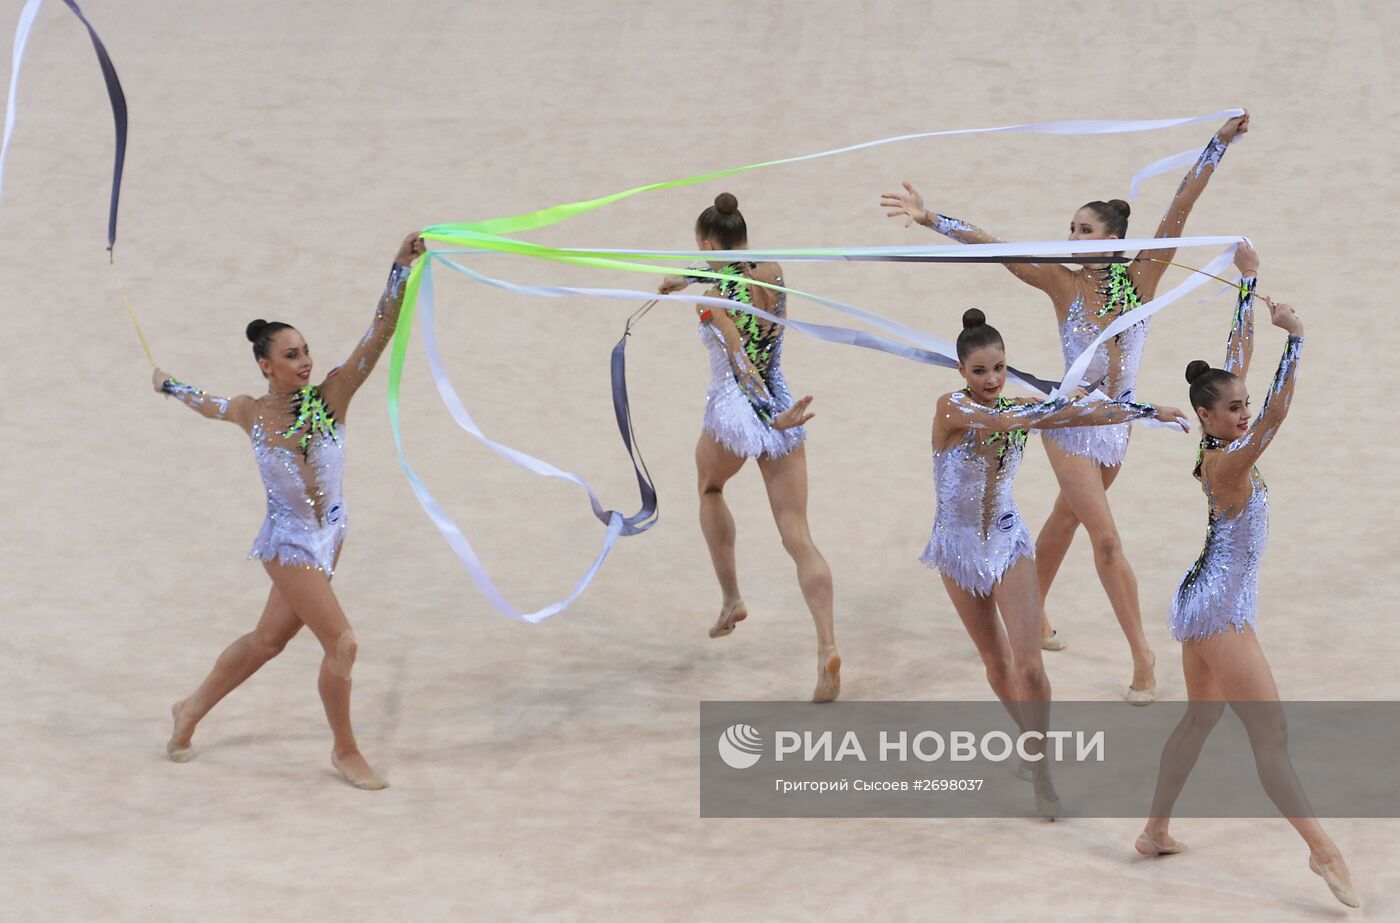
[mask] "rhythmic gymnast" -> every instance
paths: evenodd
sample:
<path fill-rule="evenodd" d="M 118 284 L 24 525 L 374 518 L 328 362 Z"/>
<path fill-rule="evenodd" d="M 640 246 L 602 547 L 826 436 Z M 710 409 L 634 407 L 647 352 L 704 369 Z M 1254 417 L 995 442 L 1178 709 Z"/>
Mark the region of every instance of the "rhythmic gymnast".
<path fill-rule="evenodd" d="M 1266 299 L 1273 324 L 1288 333 L 1284 353 L 1260 413 L 1251 424 L 1248 391 L 1244 382 L 1253 349 L 1253 300 L 1259 258 L 1247 244 L 1237 249 L 1236 264 L 1242 274 L 1240 295 L 1222 370 L 1196 359 L 1185 369 L 1192 401 L 1204 430 L 1195 473 L 1208 502 L 1208 526 L 1205 547 L 1180 584 L 1169 611 L 1172 637 L 1180 642 L 1188 697 L 1192 704 L 1164 747 L 1150 820 L 1135 844 L 1138 852 L 1150 856 L 1179 853 L 1186 847 L 1167 833 L 1171 810 L 1211 730 L 1229 702 L 1245 725 L 1264 789 L 1310 847 L 1309 865 L 1346 906 L 1360 907 L 1340 852 L 1314 816 L 1287 754 L 1286 724 L 1275 681 L 1255 633 L 1258 571 L 1268 532 L 1268 490 L 1255 464 L 1278 432 L 1291 404 L 1303 342 L 1303 326 L 1292 307 Z"/>
<path fill-rule="evenodd" d="M 1043 601 L 1081 522 L 1093 543 L 1096 570 L 1129 645 L 1133 661 L 1133 677 L 1124 697 L 1133 704 L 1148 705 L 1156 697 L 1155 658 L 1142 628 L 1137 583 L 1122 546 L 1105 493 L 1120 472 L 1131 428 L 1126 424 L 1116 427 L 1062 429 L 1046 435 L 1044 442 L 1061 491 L 1036 543 L 1037 572 Z M 1007 263 L 1006 268 L 1023 281 L 1048 293 L 1056 312 L 1067 367 L 1118 314 L 1151 300 L 1175 249 L 1144 250 L 1129 264 L 1084 263 L 1075 272 L 1060 264 Z M 1145 320 L 1098 347 L 1085 378 L 1117 399 L 1131 400 L 1148 329 Z M 1227 122 L 1214 136 L 1184 178 L 1154 236 L 1177 236 L 1229 144 L 1248 129 L 1248 113 Z M 920 194 L 904 182 L 905 192 L 885 194 L 881 200 L 891 217 L 901 216 L 965 243 L 994 243 L 1000 239 L 963 221 L 926 210 Z M 1125 237 L 1130 209 L 1126 201 L 1090 202 L 1076 212 L 1070 226 L 1070 240 L 1104 240 Z M 1048 616 L 1041 626 L 1041 645 L 1048 650 L 1061 650 L 1065 644 L 1050 627 Z M 1090 260 L 1108 254 L 1082 254 Z"/>
<path fill-rule="evenodd" d="M 267 495 L 267 515 L 248 557 L 260 559 L 273 584 L 257 627 L 227 646 L 196 691 L 172 707 L 174 726 L 166 751 L 176 763 L 194 758 L 191 740 L 197 725 L 214 706 L 284 648 L 304 624 L 310 628 L 323 648 L 318 687 L 333 736 L 332 766 L 353 786 L 367 790 L 387 787 L 361 754 L 352 731 L 350 713 L 351 673 L 357 654 L 356 637 L 330 585 L 346 533 L 347 517 L 342 492 L 346 414 L 351 398 L 367 378 L 393 335 L 402 304 L 403 288 L 414 260 L 424 252 L 424 244 L 415 231 L 402 242 L 371 325 L 346 362 L 331 371 L 320 385 L 310 385 L 313 360 L 301 333 L 289 325 L 255 320 L 246 329 L 258 365 L 267 381 L 267 393 L 259 398 L 243 395 L 226 400 L 177 381 L 157 368 L 152 380 L 156 391 L 174 397 L 207 418 L 234 422 L 248 432 Z"/>
<path fill-rule="evenodd" d="M 783 544 L 796 565 L 799 584 L 815 623 L 818 645 L 818 679 L 811 701 L 827 703 L 839 697 L 841 660 L 834 637 L 832 581 L 829 566 L 813 542 L 807 519 L 807 479 L 804 424 L 815 416 L 808 411 L 811 395 L 794 402 L 781 371 L 783 327 L 738 309 L 716 311 L 697 305 L 700 338 L 709 351 L 712 371 L 700 438 L 696 450 L 701 525 L 722 592 L 721 614 L 709 633 L 712 639 L 729 635 L 748 612 L 739 590 L 735 552 L 735 523 L 723 496 L 723 486 L 751 457 L 756 459 Z M 786 317 L 785 294 L 744 281 L 782 285 L 781 268 L 775 263 L 710 261 L 709 269 L 734 277 L 720 282 L 689 276 L 667 276 L 658 288 L 662 295 L 680 291 L 693 282 L 706 281 L 712 286 L 705 294 L 753 306 L 777 317 Z M 699 215 L 694 230 L 700 250 L 747 249 L 747 227 L 734 196 L 724 192 Z"/>
<path fill-rule="evenodd" d="M 1014 501 L 1013 485 L 1029 430 L 1112 426 L 1136 419 L 1155 418 L 1186 423 L 1180 410 L 1121 400 L 1089 400 L 1079 388 L 1073 401 L 1065 397 L 1043 402 L 1003 397 L 1007 368 L 1003 338 L 977 308 L 966 311 L 957 343 L 958 369 L 967 386 L 939 398 L 932 431 L 933 461 L 937 508 L 932 534 L 921 560 L 940 572 L 951 601 L 983 661 L 990 686 L 1024 730 L 1047 730 L 1051 688 L 1043 667 L 1038 636 L 1042 613 L 1031 540 Z M 1032 774 L 1040 813 L 1052 820 L 1059 808 L 1045 761 L 1035 761 Z"/>

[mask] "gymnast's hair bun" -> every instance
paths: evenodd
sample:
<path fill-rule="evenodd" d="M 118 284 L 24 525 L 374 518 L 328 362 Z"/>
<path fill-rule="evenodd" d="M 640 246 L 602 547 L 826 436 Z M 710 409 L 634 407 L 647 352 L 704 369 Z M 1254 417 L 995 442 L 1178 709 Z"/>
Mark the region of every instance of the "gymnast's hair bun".
<path fill-rule="evenodd" d="M 1211 366 L 1203 360 L 1196 359 L 1190 362 L 1186 368 L 1185 373 L 1185 378 L 1188 383 L 1193 383 L 1202 376 L 1211 372 Z"/>
<path fill-rule="evenodd" d="M 722 215 L 731 215 L 738 212 L 738 205 L 737 198 L 731 194 L 726 192 L 718 195 L 714 201 L 714 206 L 717 212 Z"/>
<path fill-rule="evenodd" d="M 262 335 L 264 331 L 270 324 L 264 319 L 256 319 L 247 325 L 245 333 L 248 341 L 256 343 Z"/>
<path fill-rule="evenodd" d="M 980 309 L 972 308 L 965 312 L 962 319 L 963 327 L 966 330 L 986 325 L 987 321 L 985 314 Z"/>
<path fill-rule="evenodd" d="M 1104 203 L 1115 210 L 1120 212 L 1124 220 L 1129 219 L 1131 212 L 1131 207 L 1128 202 L 1120 199 L 1113 199 Z"/>

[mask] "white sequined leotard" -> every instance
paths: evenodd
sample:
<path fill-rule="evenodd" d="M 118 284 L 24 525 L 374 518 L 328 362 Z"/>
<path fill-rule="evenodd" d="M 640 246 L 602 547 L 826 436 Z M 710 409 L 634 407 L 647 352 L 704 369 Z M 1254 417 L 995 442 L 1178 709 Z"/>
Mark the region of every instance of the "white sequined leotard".
<path fill-rule="evenodd" d="M 1088 383 L 1104 382 L 1098 387 L 1107 395 L 1118 400 L 1132 400 L 1150 320 L 1130 327 L 1097 348 L 1084 376 Z M 1104 427 L 1076 427 L 1044 432 L 1042 437 L 1054 442 L 1071 454 L 1089 457 L 1106 466 L 1120 466 L 1125 456 L 1131 430 L 1131 423 Z M 1061 343 L 1067 370 L 1072 363 L 1116 316 L 1111 313 L 1102 319 L 1088 309 L 1084 295 L 1080 293 L 1074 299 L 1060 328 Z"/>
<path fill-rule="evenodd" d="M 1268 534 L 1268 489 L 1254 463 L 1274 436 L 1286 413 L 1292 396 L 1303 339 L 1290 337 L 1261 411 L 1246 435 L 1229 442 L 1205 435 L 1196 472 L 1208 501 L 1208 527 L 1204 548 L 1178 587 L 1170 608 L 1169 625 L 1173 638 L 1180 641 L 1204 638 L 1232 628 L 1237 631 L 1255 627 L 1258 573 Z M 1244 377 L 1250 350 L 1253 279 L 1238 308 L 1225 370 Z M 1248 493 L 1239 509 L 1225 509 L 1225 495 L 1238 484 L 1247 485 Z"/>
<path fill-rule="evenodd" d="M 1072 403 L 1063 398 L 1041 403 L 1018 402 L 1002 397 L 993 405 L 980 404 L 963 392 L 954 392 L 942 402 L 952 424 L 965 432 L 945 448 L 936 448 L 932 454 L 937 510 L 931 536 L 920 561 L 942 573 L 972 595 L 989 596 L 1006 571 L 1021 557 L 1034 558 L 1034 545 L 1014 501 L 1013 485 L 1029 430 L 1077 426 L 1105 426 L 1156 415 L 1152 406 L 1120 401 L 1088 401 Z"/>
<path fill-rule="evenodd" d="M 1011 488 L 1022 457 L 1026 434 L 1025 430 L 991 433 L 969 428 L 955 444 L 933 452 L 933 473 L 938 507 L 932 533 L 920 561 L 942 572 L 968 592 L 981 596 L 989 595 L 1006 570 L 1021 557 L 1034 558 L 1034 544 L 1016 506 Z"/>
<path fill-rule="evenodd" d="M 727 312 L 739 327 L 749 359 L 760 374 L 772 400 L 759 405 L 739 383 L 735 374 L 736 361 L 715 326 L 703 322 L 699 328 L 699 336 L 709 352 L 711 372 L 703 421 L 703 430 L 736 456 L 749 457 L 786 455 L 805 440 L 805 427 L 776 430 L 760 413 L 766 413 L 770 418 L 790 408 L 793 402 L 782 371 L 783 328 L 737 310 Z M 739 284 L 725 283 L 719 287 L 718 295 L 746 304 L 754 291 L 767 291 Z M 778 317 L 785 317 L 785 293 L 777 292 L 768 313 Z M 736 275 L 750 275 L 755 263 L 726 266 L 724 272 Z M 782 278 L 779 274 L 774 281 L 782 286 Z"/>
<path fill-rule="evenodd" d="M 333 431 L 319 431 L 308 441 L 305 454 L 289 446 L 283 437 L 268 433 L 262 420 L 257 420 L 251 430 L 253 450 L 267 495 L 266 517 L 249 553 L 250 558 L 312 568 L 332 575 L 337 553 L 343 541 L 348 521 L 342 490 L 344 462 L 344 424 L 336 424 Z"/>
<path fill-rule="evenodd" d="M 1258 570 L 1268 533 L 1268 491 L 1263 479 L 1256 472 L 1251 476 L 1251 492 L 1243 509 L 1230 517 L 1221 516 L 1214 504 L 1210 505 L 1207 538 L 1203 551 L 1178 588 L 1170 610 L 1169 625 L 1173 638 L 1179 641 L 1210 636 L 1228 628 L 1255 627 Z"/>

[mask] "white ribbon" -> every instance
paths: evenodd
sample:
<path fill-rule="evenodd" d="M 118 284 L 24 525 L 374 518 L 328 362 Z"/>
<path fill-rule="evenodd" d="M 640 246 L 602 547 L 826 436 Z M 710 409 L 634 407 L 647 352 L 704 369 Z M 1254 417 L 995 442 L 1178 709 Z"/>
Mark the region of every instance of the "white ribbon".
<path fill-rule="evenodd" d="M 602 549 L 568 597 L 533 612 L 522 613 L 503 596 L 490 578 L 468 540 L 407 463 L 398 428 L 395 424 L 393 433 L 401 464 L 420 503 L 489 603 L 504 615 L 529 623 L 537 623 L 563 610 L 577 598 L 593 579 L 616 541 L 623 527 L 623 516 L 614 510 L 609 518 Z M 442 398 L 458 425 L 494 451 L 516 464 L 540 476 L 557 477 L 572 481 L 586 490 L 596 512 L 602 510 L 596 495 L 582 479 L 533 457 L 495 442 L 484 435 L 467 412 L 446 374 L 437 345 L 434 323 L 434 303 L 431 270 L 431 254 L 423 269 L 420 280 L 418 305 L 422 316 L 422 334 L 434 381 Z"/>
<path fill-rule="evenodd" d="M 3 189 L 3 175 L 4 165 L 13 130 L 16 114 L 16 101 L 17 89 L 24 52 L 34 20 L 43 0 L 28 0 L 20 15 L 12 53 L 12 72 L 8 95 L 3 140 L 0 144 L 0 189 Z"/>

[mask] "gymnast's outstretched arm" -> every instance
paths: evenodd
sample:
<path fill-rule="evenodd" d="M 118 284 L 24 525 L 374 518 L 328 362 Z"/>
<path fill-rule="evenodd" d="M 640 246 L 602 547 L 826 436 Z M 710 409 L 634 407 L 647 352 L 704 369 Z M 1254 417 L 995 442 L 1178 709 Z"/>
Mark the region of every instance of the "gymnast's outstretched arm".
<path fill-rule="evenodd" d="M 1213 478 L 1220 478 L 1228 482 L 1238 480 L 1246 476 L 1277 433 L 1279 427 L 1287 415 L 1296 384 L 1297 370 L 1303 344 L 1303 327 L 1293 308 L 1286 304 L 1274 302 L 1266 297 L 1271 314 L 1271 321 L 1289 334 L 1278 368 L 1262 407 L 1246 434 L 1230 443 L 1215 466 Z"/>
<path fill-rule="evenodd" d="M 1109 425 L 1147 418 L 1157 418 L 1185 423 L 1185 416 L 1176 408 L 1119 400 L 1090 400 L 1082 397 L 1073 401 L 1063 396 L 1042 402 L 1005 402 L 995 407 L 979 403 L 962 392 L 955 392 L 939 398 L 934 433 L 946 435 L 955 430 L 971 429 L 1003 432 L 1017 430 Z"/>
<path fill-rule="evenodd" d="M 330 372 L 320 389 L 327 402 L 342 416 L 351 398 L 372 372 L 378 360 L 393 337 L 401 309 L 407 280 L 413 263 L 425 250 L 425 244 L 416 231 L 406 237 L 399 250 L 370 325 L 359 343 L 345 361 Z"/>
<path fill-rule="evenodd" d="M 888 210 L 887 215 L 891 217 L 907 216 L 906 227 L 915 222 L 960 242 L 968 244 L 1001 243 L 1006 241 L 967 222 L 925 209 L 921 195 L 907 182 L 903 182 L 905 193 L 883 193 L 881 203 Z M 1008 263 L 1003 264 L 1011 273 L 1024 282 L 1052 294 L 1061 286 L 1069 283 L 1070 273 L 1062 264 Z"/>
<path fill-rule="evenodd" d="M 153 371 L 152 382 L 155 391 L 174 398 L 206 418 L 237 423 L 246 430 L 251 426 L 255 400 L 245 394 L 230 399 L 210 394 L 199 388 L 179 381 L 158 368 Z"/>
<path fill-rule="evenodd" d="M 1243 379 L 1248 371 L 1253 351 L 1254 299 L 1259 261 L 1253 247 L 1243 242 L 1236 250 L 1235 263 L 1241 274 L 1240 288 L 1231 329 L 1227 342 L 1224 370 Z"/>
<path fill-rule="evenodd" d="M 1192 208 L 1202 193 L 1229 145 L 1239 136 L 1247 132 L 1249 127 L 1249 116 L 1247 111 L 1244 115 L 1231 119 L 1214 135 L 1197 160 L 1187 171 L 1154 236 L 1159 238 L 1180 236 Z M 1131 267 L 1134 284 L 1146 297 L 1152 293 L 1167 268 L 1165 263 L 1174 259 L 1177 250 L 1173 249 L 1143 250 Z"/>

